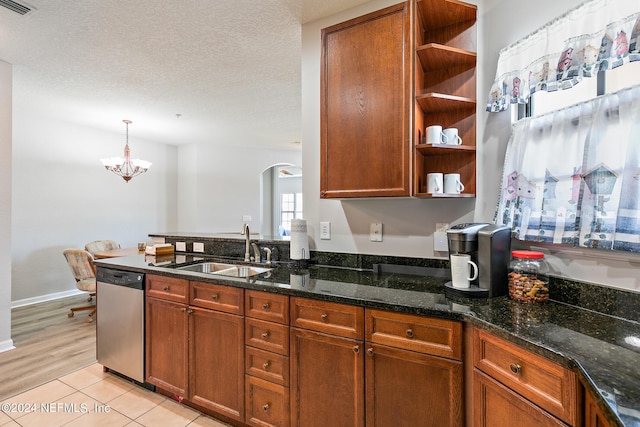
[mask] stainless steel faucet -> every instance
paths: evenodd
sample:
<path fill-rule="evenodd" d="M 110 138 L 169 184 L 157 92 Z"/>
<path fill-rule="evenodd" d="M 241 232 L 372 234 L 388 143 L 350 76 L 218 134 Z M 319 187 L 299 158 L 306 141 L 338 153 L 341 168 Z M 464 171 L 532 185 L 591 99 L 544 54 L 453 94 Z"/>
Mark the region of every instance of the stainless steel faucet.
<path fill-rule="evenodd" d="M 251 246 L 250 238 L 250 232 L 249 225 L 245 223 L 242 227 L 241 234 L 245 235 L 245 253 L 244 260 L 245 262 L 249 262 L 251 261 L 250 254 L 250 244 Z"/>
<path fill-rule="evenodd" d="M 251 260 L 259 263 L 260 261 L 261 263 L 261 256 L 260 251 L 257 244 L 255 242 L 250 244 L 253 249 L 253 252 L 254 254 Z"/>

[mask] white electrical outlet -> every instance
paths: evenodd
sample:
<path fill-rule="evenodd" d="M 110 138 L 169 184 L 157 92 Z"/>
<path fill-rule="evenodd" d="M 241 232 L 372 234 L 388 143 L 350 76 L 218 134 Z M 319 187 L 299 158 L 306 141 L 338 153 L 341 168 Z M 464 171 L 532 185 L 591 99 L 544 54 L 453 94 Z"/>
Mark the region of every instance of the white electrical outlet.
<path fill-rule="evenodd" d="M 243 215 L 242 217 L 242 221 L 244 222 L 248 222 L 252 221 L 252 219 L 251 215 Z"/>
<path fill-rule="evenodd" d="M 178 251 L 182 252 L 186 252 L 186 242 L 176 242 L 175 246 L 175 250 Z"/>
<path fill-rule="evenodd" d="M 330 222 L 320 222 L 320 239 L 325 240 L 330 240 L 331 238 L 331 226 Z"/>
<path fill-rule="evenodd" d="M 193 252 L 204 252 L 204 243 L 200 242 L 194 242 L 193 245 Z"/>
<path fill-rule="evenodd" d="M 383 240 L 382 223 L 371 223 L 370 226 L 370 240 L 374 242 L 380 242 Z"/>
<path fill-rule="evenodd" d="M 448 250 L 448 245 L 447 236 L 446 232 L 442 231 L 436 231 L 433 236 L 434 246 L 434 251 L 441 252 L 447 252 Z"/>

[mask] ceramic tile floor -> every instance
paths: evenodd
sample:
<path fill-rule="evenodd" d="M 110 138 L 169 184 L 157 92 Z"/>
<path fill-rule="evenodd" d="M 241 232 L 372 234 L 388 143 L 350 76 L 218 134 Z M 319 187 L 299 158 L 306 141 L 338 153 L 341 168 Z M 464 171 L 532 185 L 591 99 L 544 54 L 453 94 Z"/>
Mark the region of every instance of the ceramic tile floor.
<path fill-rule="evenodd" d="M 147 390 L 110 373 L 103 372 L 102 366 L 97 363 L 0 402 L 0 426 L 48 427 L 63 426 L 116 426 L 225 427 L 228 425 L 213 419 L 175 401 Z"/>

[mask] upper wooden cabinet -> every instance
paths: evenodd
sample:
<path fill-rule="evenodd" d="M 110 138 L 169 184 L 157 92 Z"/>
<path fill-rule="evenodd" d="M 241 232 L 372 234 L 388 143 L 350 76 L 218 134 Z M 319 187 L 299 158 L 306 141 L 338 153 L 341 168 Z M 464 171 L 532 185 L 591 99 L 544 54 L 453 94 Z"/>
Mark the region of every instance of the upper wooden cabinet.
<path fill-rule="evenodd" d="M 410 196 L 410 124 L 412 97 L 412 47 L 410 2 L 405 2 L 322 30 L 321 87 L 321 170 L 320 174 L 321 198 L 377 197 L 384 196 Z"/>
<path fill-rule="evenodd" d="M 476 6 L 455 0 L 418 0 L 416 4 L 415 35 L 416 48 L 415 63 L 414 165 L 414 195 L 420 197 L 474 197 L 476 190 Z M 427 174 L 436 172 L 446 173 L 459 173 L 464 187 L 462 194 L 451 195 L 445 194 L 434 195 L 427 193 Z M 463 145 L 431 145 L 425 143 L 425 128 L 432 125 L 439 125 L 445 128 L 457 127 Z"/>

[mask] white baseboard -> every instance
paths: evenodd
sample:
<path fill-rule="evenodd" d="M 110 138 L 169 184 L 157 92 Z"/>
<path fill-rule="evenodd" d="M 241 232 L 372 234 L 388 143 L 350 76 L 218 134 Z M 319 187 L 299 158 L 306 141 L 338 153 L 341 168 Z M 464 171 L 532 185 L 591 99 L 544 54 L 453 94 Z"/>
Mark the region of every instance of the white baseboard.
<path fill-rule="evenodd" d="M 56 293 L 48 294 L 36 297 L 28 298 L 11 302 L 11 308 L 15 308 L 29 305 L 44 302 L 58 299 L 76 295 L 86 293 L 77 289 L 72 289 L 74 290 L 70 290 Z"/>
<path fill-rule="evenodd" d="M 0 342 L 0 353 L 14 349 L 15 349 L 15 346 L 13 344 L 13 340 L 11 339 L 10 339 Z"/>

